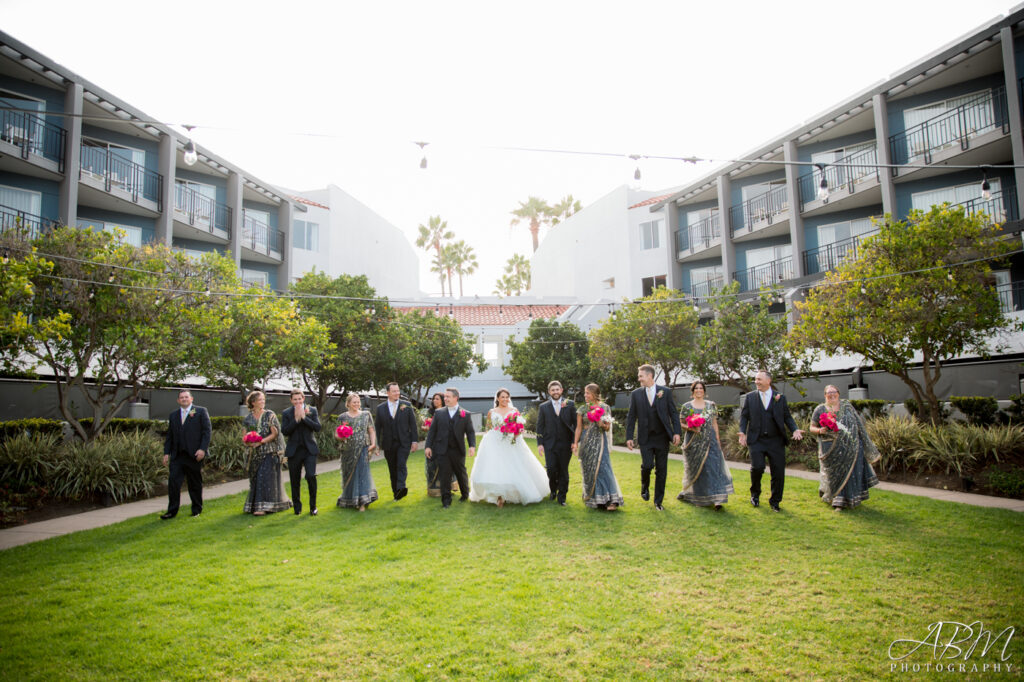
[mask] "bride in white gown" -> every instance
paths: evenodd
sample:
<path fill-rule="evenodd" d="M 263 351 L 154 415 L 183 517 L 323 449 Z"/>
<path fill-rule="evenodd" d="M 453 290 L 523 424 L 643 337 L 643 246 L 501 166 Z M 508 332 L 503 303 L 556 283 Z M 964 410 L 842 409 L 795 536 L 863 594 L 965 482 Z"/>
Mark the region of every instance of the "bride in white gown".
<path fill-rule="evenodd" d="M 547 473 L 520 434 L 512 441 L 512 436 L 501 432 L 500 427 L 509 414 L 517 411 L 511 403 L 509 390 L 502 388 L 495 395 L 495 406 L 486 416 L 487 431 L 480 442 L 470 478 L 470 500 L 491 502 L 500 507 L 506 502 L 524 504 L 540 502 L 550 493 Z"/>

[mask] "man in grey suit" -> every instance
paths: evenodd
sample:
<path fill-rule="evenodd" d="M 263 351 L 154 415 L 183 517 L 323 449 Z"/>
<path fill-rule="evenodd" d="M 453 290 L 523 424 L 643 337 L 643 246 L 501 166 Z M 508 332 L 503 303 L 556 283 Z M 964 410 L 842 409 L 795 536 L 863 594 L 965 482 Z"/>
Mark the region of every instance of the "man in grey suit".
<path fill-rule="evenodd" d="M 165 440 L 163 462 L 165 466 L 169 466 L 168 493 L 169 502 L 167 511 L 159 517 L 166 520 L 176 517 L 180 504 L 180 493 L 182 484 L 186 479 L 191 502 L 191 516 L 198 516 L 203 509 L 202 492 L 202 464 L 208 450 L 212 432 L 211 422 L 206 408 L 193 405 L 193 397 L 188 389 L 179 390 L 177 401 L 180 408 L 170 414 L 168 432 Z"/>
<path fill-rule="evenodd" d="M 288 463 L 293 503 L 294 514 L 298 515 L 302 513 L 301 495 L 301 475 L 304 467 L 309 497 L 310 516 L 318 515 L 316 466 L 319 449 L 314 434 L 322 429 L 315 407 L 305 405 L 303 392 L 298 389 L 293 389 L 290 398 L 292 406 L 283 411 L 281 421 L 281 430 L 287 441 L 285 453 Z"/>

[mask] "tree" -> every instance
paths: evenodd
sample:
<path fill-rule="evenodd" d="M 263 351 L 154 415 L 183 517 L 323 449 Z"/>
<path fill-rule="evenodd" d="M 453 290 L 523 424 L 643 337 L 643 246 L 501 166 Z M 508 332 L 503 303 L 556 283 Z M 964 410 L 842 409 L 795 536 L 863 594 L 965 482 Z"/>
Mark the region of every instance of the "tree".
<path fill-rule="evenodd" d="M 733 282 L 716 292 L 710 303 L 715 317 L 710 324 L 701 326 L 692 361 L 691 371 L 695 377 L 709 383 L 716 383 L 734 387 L 743 392 L 753 391 L 753 378 L 757 371 L 764 369 L 775 379 L 804 376 L 810 372 L 810 358 L 805 354 L 792 354 L 786 345 L 787 323 L 784 317 L 773 317 L 769 310 L 771 305 L 781 294 L 780 290 L 766 289 L 760 292 L 754 301 L 744 300 L 738 296 L 740 289 L 739 282 Z"/>
<path fill-rule="evenodd" d="M 398 311 L 388 324 L 388 342 L 386 348 L 382 349 L 382 362 L 391 369 L 388 374 L 380 374 L 374 384 L 377 389 L 382 390 L 388 382 L 396 381 L 409 396 L 422 405 L 431 386 L 443 383 L 453 378 L 469 376 L 475 368 L 483 372 L 488 366 L 482 357 L 474 352 L 476 341 L 473 336 L 465 334 L 459 324 L 448 316 L 436 315 L 431 311 L 413 310 Z"/>
<path fill-rule="evenodd" d="M 478 269 L 478 261 L 473 247 L 466 244 L 464 240 L 459 240 L 451 245 L 451 261 L 453 270 L 458 276 L 460 291 L 460 297 L 463 297 L 463 276 L 472 274 Z"/>
<path fill-rule="evenodd" d="M 22 288 L 19 296 L 6 302 L 3 354 L 7 366 L 47 367 L 56 385 L 60 413 L 80 438 L 88 442 L 101 433 L 117 412 L 129 402 L 138 400 L 142 389 L 181 380 L 217 351 L 217 338 L 223 330 L 219 316 L 213 313 L 212 299 L 204 293 L 207 286 L 235 270 L 233 262 L 213 253 L 196 263 L 160 244 L 138 248 L 121 242 L 118 234 L 58 226 L 29 242 L 17 233 L 4 235 L 6 249 L 16 255 L 15 278 L 3 277 L 6 284 L 30 282 L 29 289 Z M 86 427 L 75 413 L 74 400 L 84 400 L 93 421 Z"/>
<path fill-rule="evenodd" d="M 387 321 L 395 314 L 385 299 L 377 299 L 375 291 L 364 275 L 355 276 L 343 274 L 332 279 L 324 273 L 313 270 L 291 286 L 291 292 L 297 296 L 302 315 L 311 315 L 322 323 L 328 331 L 330 344 L 323 358 L 304 355 L 298 367 L 306 390 L 311 394 L 314 404 L 325 414 L 336 411 L 345 393 L 367 391 L 372 387 L 376 379 L 389 369 L 382 361 L 389 337 L 385 330 Z M 333 406 L 327 408 L 328 394 L 337 393 Z"/>
<path fill-rule="evenodd" d="M 556 225 L 582 210 L 582 205 L 580 201 L 574 199 L 571 194 L 566 196 L 561 200 L 552 206 L 551 211 L 553 215 L 551 222 L 552 226 Z"/>
<path fill-rule="evenodd" d="M 530 290 L 532 283 L 532 278 L 530 262 L 522 254 L 515 254 L 506 261 L 505 274 L 512 275 L 519 283 L 519 290 Z"/>
<path fill-rule="evenodd" d="M 495 285 L 494 293 L 499 296 L 510 296 L 514 293 L 518 295 L 521 291 L 521 283 L 517 276 L 506 274 L 501 276 L 496 280 Z"/>
<path fill-rule="evenodd" d="M 442 264 L 444 260 L 442 256 L 442 247 L 444 242 L 454 238 L 454 233 L 448 229 L 447 222 L 442 220 L 440 216 L 431 216 L 426 226 L 421 223 L 418 227 L 419 232 L 416 242 L 417 246 L 429 251 L 432 247 L 435 251 L 435 263 Z M 442 289 L 442 297 L 444 293 L 444 270 L 432 268 L 432 272 L 439 272 Z"/>
<path fill-rule="evenodd" d="M 541 397 L 547 395 L 547 384 L 554 379 L 561 382 L 567 395 L 580 397 L 584 386 L 592 380 L 589 353 L 589 342 L 584 332 L 572 323 L 561 324 L 553 319 L 534 319 L 530 325 L 527 336 L 522 342 L 517 342 L 512 335 L 506 340 L 511 361 L 503 368 L 510 377 Z"/>
<path fill-rule="evenodd" d="M 674 385 L 682 372 L 688 368 L 697 342 L 699 313 L 687 302 L 681 299 L 680 292 L 659 287 L 651 295 L 628 304 L 598 327 L 591 331 L 591 366 L 606 367 L 614 384 L 626 387 L 635 385 L 637 368 L 643 364 L 652 364 L 662 371 L 669 386 Z"/>
<path fill-rule="evenodd" d="M 539 235 L 540 227 L 545 224 L 550 224 L 555 216 L 550 206 L 543 200 L 531 195 L 526 202 L 519 201 L 520 207 L 510 212 L 514 217 L 511 222 L 511 226 L 515 227 L 523 221 L 528 222 L 530 232 L 532 237 L 533 251 L 537 251 L 539 244 Z"/>
<path fill-rule="evenodd" d="M 885 216 L 878 233 L 863 243 L 860 257 L 831 272 L 820 285 L 811 290 L 805 302 L 796 304 L 801 317 L 791 333 L 794 347 L 829 353 L 843 352 L 862 355 L 877 368 L 896 376 L 907 385 L 921 409 L 934 424 L 941 421 L 940 401 L 935 392 L 945 360 L 965 354 L 986 355 L 1000 345 L 996 340 L 1003 330 L 1021 329 L 1003 316 L 991 273 L 991 265 L 1016 247 L 1008 240 L 998 240 L 998 228 L 988 226 L 985 215 L 965 216 L 962 207 L 941 206 L 926 212 L 913 210 L 904 222 Z M 920 380 L 915 378 L 911 365 L 920 362 Z"/>

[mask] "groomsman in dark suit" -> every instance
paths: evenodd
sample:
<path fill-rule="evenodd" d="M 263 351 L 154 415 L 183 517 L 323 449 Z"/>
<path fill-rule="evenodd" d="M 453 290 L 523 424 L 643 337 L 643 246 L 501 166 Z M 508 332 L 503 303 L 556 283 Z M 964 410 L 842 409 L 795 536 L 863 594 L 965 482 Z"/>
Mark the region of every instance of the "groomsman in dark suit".
<path fill-rule="evenodd" d="M 191 516 L 198 516 L 203 509 L 202 492 L 202 464 L 208 450 L 212 432 L 211 422 L 206 408 L 193 405 L 193 397 L 189 390 L 180 390 L 177 399 L 180 408 L 169 415 L 169 429 L 165 440 L 163 462 L 165 466 L 169 466 L 168 493 L 169 502 L 167 511 L 160 518 L 166 520 L 176 517 L 180 504 L 180 494 L 182 483 L 186 480 L 191 502 Z"/>
<path fill-rule="evenodd" d="M 375 425 L 377 444 L 383 451 L 388 466 L 392 491 L 395 500 L 399 500 L 407 495 L 407 462 L 410 451 L 415 452 L 418 447 L 418 425 L 411 403 L 400 399 L 400 389 L 397 383 L 391 381 L 386 388 L 388 399 L 377 407 Z"/>
<path fill-rule="evenodd" d="M 547 388 L 551 399 L 543 403 L 539 408 L 536 428 L 537 432 L 538 452 L 544 456 L 552 499 L 557 499 L 562 506 L 566 505 L 566 498 L 569 482 L 569 465 L 572 453 L 572 444 L 575 438 L 577 416 L 574 401 L 562 399 L 563 388 L 559 381 L 551 381 Z"/>
<path fill-rule="evenodd" d="M 310 516 L 318 515 L 317 502 L 317 488 L 316 467 L 319 448 L 314 434 L 322 429 L 316 408 L 305 405 L 303 391 L 296 389 L 291 392 L 290 398 L 292 406 L 283 411 L 281 419 L 281 432 L 288 438 L 285 453 L 288 463 L 294 512 L 297 516 L 303 511 L 300 498 L 301 488 L 301 476 L 304 467 L 309 497 Z"/>
<path fill-rule="evenodd" d="M 641 479 L 642 483 L 641 496 L 645 501 L 650 499 L 649 487 L 651 470 L 655 470 L 655 482 L 654 503 L 656 509 L 661 510 L 666 482 L 669 443 L 679 445 L 681 431 L 678 412 L 671 391 L 668 387 L 655 384 L 655 370 L 653 366 L 646 364 L 638 368 L 638 380 L 642 387 L 632 392 L 626 423 L 627 446 L 631 451 L 637 443 L 633 439 L 634 424 L 637 428 L 637 437 L 642 457 Z"/>
<path fill-rule="evenodd" d="M 439 467 L 439 480 L 443 482 L 450 481 L 453 472 L 458 482 L 461 496 L 460 501 L 467 501 L 469 493 L 469 482 L 465 464 L 467 439 L 469 444 L 469 456 L 475 456 L 475 433 L 470 413 L 459 407 L 459 391 L 454 388 L 447 388 L 445 392 L 445 407 L 437 410 L 434 414 L 425 442 L 425 454 L 427 458 L 437 458 Z M 449 484 L 440 485 L 443 510 L 449 508 L 452 500 L 452 492 Z"/>
<path fill-rule="evenodd" d="M 785 448 L 789 438 L 786 428 L 791 429 L 793 440 L 801 440 L 803 436 L 791 415 L 786 397 L 772 389 L 770 375 L 762 369 L 755 376 L 756 390 L 745 395 L 742 403 L 738 438 L 740 444 L 749 448 L 751 463 L 751 504 L 758 508 L 761 491 L 761 481 L 767 458 L 770 469 L 771 496 L 769 502 L 772 511 L 779 512 L 784 489 L 785 475 Z"/>

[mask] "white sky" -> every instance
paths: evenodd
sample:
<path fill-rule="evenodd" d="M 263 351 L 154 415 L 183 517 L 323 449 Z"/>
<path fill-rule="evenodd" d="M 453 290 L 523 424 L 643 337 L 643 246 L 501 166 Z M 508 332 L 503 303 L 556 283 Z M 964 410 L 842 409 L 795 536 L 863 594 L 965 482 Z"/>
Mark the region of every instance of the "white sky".
<path fill-rule="evenodd" d="M 734 158 L 895 72 L 1010 8 L 1009 0 L 960 2 L 860 0 L 856 3 L 795 0 L 784 2 L 589 1 L 447 2 L 436 1 L 240 2 L 181 0 L 166 4 L 132 1 L 0 0 L 1 29 L 158 120 L 196 125 L 195 141 L 268 182 L 293 189 L 315 189 L 334 183 L 398 226 L 414 241 L 418 225 L 437 213 L 477 251 L 481 269 L 465 282 L 465 294 L 489 295 L 508 256 L 532 251 L 526 227 L 509 228 L 510 211 L 532 194 L 553 202 L 570 193 L 586 205 L 633 178 L 632 154 Z M 683 184 L 711 170 L 714 166 L 644 160 L 642 188 L 656 190 Z M 504 145 L 622 153 L 623 159 L 501 151 Z M 421 289 L 439 294 L 437 278 L 428 272 L 430 258 L 421 250 Z M 420 153 L 413 140 L 427 140 L 428 171 L 419 170 Z"/>

